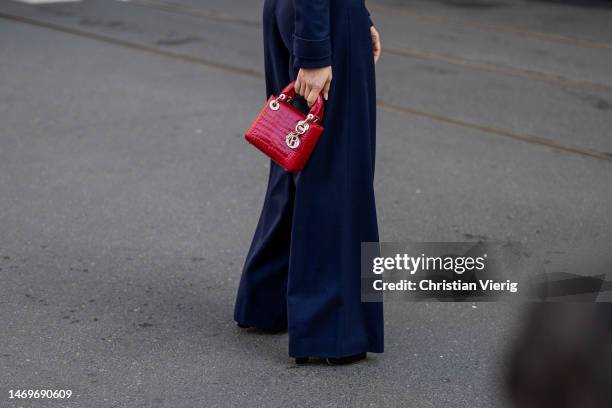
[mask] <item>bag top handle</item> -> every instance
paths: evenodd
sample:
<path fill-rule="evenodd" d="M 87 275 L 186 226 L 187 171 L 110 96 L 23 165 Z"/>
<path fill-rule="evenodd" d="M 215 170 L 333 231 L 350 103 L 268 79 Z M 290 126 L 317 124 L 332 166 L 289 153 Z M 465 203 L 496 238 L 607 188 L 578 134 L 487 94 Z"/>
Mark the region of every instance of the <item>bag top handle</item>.
<path fill-rule="evenodd" d="M 319 94 L 315 102 L 310 109 L 309 114 L 313 115 L 320 123 L 323 119 L 324 109 L 324 103 L 321 94 Z M 288 99 L 289 98 L 293 99 L 296 95 L 295 88 L 295 81 L 292 81 L 282 90 L 281 95 L 285 95 Z"/>

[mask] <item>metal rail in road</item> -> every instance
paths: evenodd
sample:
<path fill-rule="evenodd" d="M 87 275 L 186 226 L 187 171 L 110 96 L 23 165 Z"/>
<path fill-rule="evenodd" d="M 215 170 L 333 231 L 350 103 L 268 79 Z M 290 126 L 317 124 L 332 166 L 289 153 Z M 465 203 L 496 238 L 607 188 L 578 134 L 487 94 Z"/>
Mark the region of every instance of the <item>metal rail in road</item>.
<path fill-rule="evenodd" d="M 510 139 L 534 145 L 542 146 L 567 153 L 604 161 L 612 162 L 612 155 L 582 147 L 565 144 L 541 136 L 520 133 L 466 121 L 452 117 L 386 102 L 378 99 L 377 103 L 380 108 L 386 111 L 425 118 L 433 121 Z M 3 19 L 90 39 L 130 49 L 149 53 L 179 61 L 200 65 L 238 75 L 247 76 L 260 79 L 264 77 L 262 72 L 195 56 L 167 51 L 154 47 L 69 27 L 62 25 L 17 15 L 9 14 L 0 12 L 0 18 Z"/>

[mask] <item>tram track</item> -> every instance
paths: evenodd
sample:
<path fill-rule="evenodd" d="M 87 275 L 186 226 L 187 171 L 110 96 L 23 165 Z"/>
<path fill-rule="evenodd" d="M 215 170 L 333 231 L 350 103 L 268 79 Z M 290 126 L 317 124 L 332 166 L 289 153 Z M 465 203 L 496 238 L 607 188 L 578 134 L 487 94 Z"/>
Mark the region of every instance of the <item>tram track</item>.
<path fill-rule="evenodd" d="M 177 3 L 163 1 L 149 0 L 128 0 L 126 3 L 173 13 L 193 16 L 194 17 L 201 17 L 211 19 L 217 21 L 235 24 L 259 29 L 261 25 L 260 21 L 242 18 L 228 14 L 213 10 L 185 5 Z"/>
<path fill-rule="evenodd" d="M 203 66 L 234 74 L 260 79 L 264 77 L 262 72 L 195 56 L 173 52 L 150 46 L 105 35 L 90 32 L 58 24 L 17 15 L 0 12 L 0 19 L 6 20 L 63 33 L 129 49 L 144 52 L 179 61 Z M 390 103 L 383 100 L 378 100 L 377 104 L 380 109 L 389 112 L 423 118 L 436 122 L 523 142 L 528 144 L 542 146 L 574 155 L 612 162 L 612 155 L 587 148 L 565 144 L 551 139 L 534 135 L 524 134 L 494 127 L 463 120 L 436 113 Z"/>
<path fill-rule="evenodd" d="M 591 49 L 604 50 L 608 52 L 612 52 L 612 43 L 583 38 L 579 38 L 565 35 L 536 31 L 522 27 L 501 24 L 483 23 L 465 19 L 451 18 L 418 12 L 405 7 L 368 3 L 368 9 L 388 14 L 409 16 L 424 21 L 451 26 L 466 27 L 488 32 L 504 32 L 527 38 Z"/>
<path fill-rule="evenodd" d="M 538 31 L 516 26 L 490 23 L 483 23 L 471 20 L 445 17 L 415 11 L 406 6 L 394 5 L 386 5 L 378 3 L 368 2 L 368 9 L 389 15 L 402 15 L 418 19 L 418 20 L 431 23 L 470 28 L 488 32 L 503 32 L 538 40 L 575 46 L 583 48 L 603 50 L 612 52 L 612 43 L 594 40 Z M 257 27 L 262 26 L 258 20 L 247 19 L 212 10 L 161 0 L 120 0 L 129 3 L 168 11 L 188 14 L 215 19 L 219 21 L 225 21 L 246 26 Z"/>
<path fill-rule="evenodd" d="M 531 69 L 527 69 L 503 64 L 478 61 L 453 55 L 444 54 L 407 47 L 389 46 L 384 45 L 383 53 L 402 57 L 430 61 L 493 74 L 522 78 L 544 82 L 564 87 L 582 88 L 612 94 L 612 86 L 592 81 L 570 78 L 561 74 Z M 129 4 L 187 16 L 211 19 L 215 21 L 229 23 L 259 29 L 261 25 L 260 21 L 241 18 L 213 10 L 158 0 L 129 0 Z M 383 6 L 381 11 L 389 13 L 393 8 L 404 9 L 399 7 Z M 433 16 L 425 20 L 436 21 Z M 378 5 L 369 8 L 378 10 Z M 409 14 L 422 15 L 410 12 Z"/>

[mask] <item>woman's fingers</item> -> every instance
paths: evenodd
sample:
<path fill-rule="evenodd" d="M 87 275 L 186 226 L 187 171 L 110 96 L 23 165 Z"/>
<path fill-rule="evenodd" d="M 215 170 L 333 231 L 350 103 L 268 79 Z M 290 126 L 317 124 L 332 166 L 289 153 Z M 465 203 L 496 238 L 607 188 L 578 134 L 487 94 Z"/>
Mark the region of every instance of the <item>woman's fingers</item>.
<path fill-rule="evenodd" d="M 298 79 L 297 87 L 295 91 L 298 95 L 304 95 L 304 91 L 306 88 L 306 83 L 303 78 L 302 79 Z"/>
<path fill-rule="evenodd" d="M 302 96 L 306 99 L 307 102 L 309 107 L 312 105 L 310 101 L 310 96 L 314 89 L 311 84 L 307 84 L 305 87 L 305 88 L 304 92 Z"/>
<path fill-rule="evenodd" d="M 373 49 L 374 59 L 375 63 L 377 63 L 380 57 L 381 53 L 381 45 L 380 36 L 378 32 L 374 26 L 371 26 L 371 33 Z"/>
<path fill-rule="evenodd" d="M 303 80 L 300 87 L 299 94 L 300 95 L 304 97 L 308 87 L 308 83 L 304 80 Z"/>
<path fill-rule="evenodd" d="M 328 98 L 332 76 L 332 69 L 330 65 L 326 67 L 318 68 L 301 68 L 298 74 L 295 85 L 296 93 L 304 97 L 308 103 L 309 107 L 313 105 L 320 94 L 326 99 Z"/>
<path fill-rule="evenodd" d="M 303 72 L 300 70 L 298 73 L 295 83 L 294 89 L 295 89 L 296 94 L 301 95 L 303 94 L 303 91 L 305 84 Z"/>
<path fill-rule="evenodd" d="M 316 101 L 319 95 L 321 90 L 318 88 L 311 88 L 311 89 L 306 98 L 309 108 L 310 106 L 311 108 Z"/>
<path fill-rule="evenodd" d="M 326 82 L 326 83 L 323 90 L 323 98 L 326 100 L 328 100 L 330 87 L 331 85 L 331 79 Z"/>
<path fill-rule="evenodd" d="M 302 84 L 302 80 L 299 74 L 294 84 L 294 89 L 296 93 L 296 94 L 300 95 L 300 89 Z"/>

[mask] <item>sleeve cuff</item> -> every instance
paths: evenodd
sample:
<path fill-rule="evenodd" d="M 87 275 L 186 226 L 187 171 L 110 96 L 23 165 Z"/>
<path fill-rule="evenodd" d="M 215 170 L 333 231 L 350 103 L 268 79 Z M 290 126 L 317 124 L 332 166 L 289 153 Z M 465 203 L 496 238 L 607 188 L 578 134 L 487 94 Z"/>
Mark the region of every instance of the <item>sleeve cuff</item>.
<path fill-rule="evenodd" d="M 302 38 L 295 35 L 293 37 L 293 53 L 296 59 L 319 60 L 331 57 L 331 42 L 329 37 L 319 40 L 311 40 Z"/>
<path fill-rule="evenodd" d="M 320 68 L 330 66 L 332 65 L 332 60 L 331 56 L 326 57 L 319 59 L 310 59 L 302 58 L 295 56 L 293 65 L 296 69 L 305 68 Z"/>

